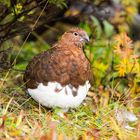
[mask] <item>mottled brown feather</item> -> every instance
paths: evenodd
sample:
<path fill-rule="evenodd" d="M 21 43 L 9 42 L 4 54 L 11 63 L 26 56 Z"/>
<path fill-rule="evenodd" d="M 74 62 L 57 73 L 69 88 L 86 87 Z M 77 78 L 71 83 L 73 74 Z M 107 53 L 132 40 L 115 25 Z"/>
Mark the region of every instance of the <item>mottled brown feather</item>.
<path fill-rule="evenodd" d="M 69 35 L 70 33 L 68 32 L 63 35 L 59 42 L 55 44 L 52 48 L 34 57 L 29 63 L 26 69 L 25 75 L 24 76 L 24 80 L 26 83 L 27 88 L 31 88 L 32 89 L 37 88 L 37 87 L 39 83 L 43 83 L 45 86 L 49 82 L 58 82 L 63 86 L 64 86 L 69 84 L 77 88 L 80 84 L 81 85 L 85 84 L 85 81 L 89 80 L 91 83 L 92 78 L 92 74 L 90 64 L 83 51 L 83 44 L 77 41 Z M 77 29 L 73 29 L 70 31 L 74 32 L 76 31 L 82 34 L 83 30 L 75 28 Z"/>

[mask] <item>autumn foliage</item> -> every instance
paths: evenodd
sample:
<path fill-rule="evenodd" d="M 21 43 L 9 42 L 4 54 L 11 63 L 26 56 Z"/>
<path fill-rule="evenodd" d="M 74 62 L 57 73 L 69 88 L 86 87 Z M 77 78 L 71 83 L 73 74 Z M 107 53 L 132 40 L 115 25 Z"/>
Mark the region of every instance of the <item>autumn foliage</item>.
<path fill-rule="evenodd" d="M 0 86 L 0 139 L 7 140 L 5 139 L 28 140 L 32 139 L 47 140 L 72 140 L 70 139 L 83 140 L 140 140 L 140 24 L 140 0 L 107 0 L 109 1 L 101 0 L 81 0 L 77 1 L 69 0 L 8 0 L 10 1 L 0 0 Z M 69 111 L 60 117 L 57 113 L 62 109 L 58 108 L 52 110 L 48 109 L 35 102 L 31 97 L 26 94 L 25 88 L 25 84 L 22 79 L 25 68 L 30 60 L 37 54 L 50 48 L 59 38 L 64 32 L 73 26 L 77 26 L 84 29 L 90 37 L 90 43 L 85 45 L 84 51 L 92 66 L 93 78 L 93 84 L 84 103 L 79 107 Z"/>

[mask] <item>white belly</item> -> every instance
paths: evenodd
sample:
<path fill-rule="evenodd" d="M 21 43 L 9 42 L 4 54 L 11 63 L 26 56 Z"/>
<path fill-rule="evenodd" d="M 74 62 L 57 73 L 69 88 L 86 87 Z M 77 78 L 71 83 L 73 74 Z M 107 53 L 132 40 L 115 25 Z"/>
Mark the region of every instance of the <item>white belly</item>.
<path fill-rule="evenodd" d="M 76 89 L 73 86 L 73 88 L 77 94 L 76 96 L 73 96 L 71 86 L 68 85 L 64 87 L 62 87 L 59 83 L 55 82 L 49 82 L 47 86 L 46 86 L 41 83 L 40 83 L 36 89 L 28 89 L 28 91 L 32 98 L 44 106 L 54 108 L 54 107 L 69 108 L 74 108 L 80 105 L 85 98 L 90 87 L 89 81 L 86 81 L 84 85 L 80 86 Z M 58 92 L 58 90 L 56 93 L 56 88 L 62 89 Z"/>

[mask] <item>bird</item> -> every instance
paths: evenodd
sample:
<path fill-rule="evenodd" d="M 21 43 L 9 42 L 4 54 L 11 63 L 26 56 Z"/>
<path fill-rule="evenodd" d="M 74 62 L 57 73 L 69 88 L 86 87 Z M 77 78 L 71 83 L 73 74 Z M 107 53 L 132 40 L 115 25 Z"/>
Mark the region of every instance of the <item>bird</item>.
<path fill-rule="evenodd" d="M 88 92 L 91 86 L 92 80 L 92 72 L 90 63 L 84 52 L 84 44 L 88 42 L 89 42 L 89 37 L 84 29 L 79 28 L 77 27 L 73 27 L 65 32 L 60 38 L 57 43 L 56 43 L 49 49 L 33 57 L 33 58 L 29 63 L 26 68 L 24 76 L 24 80 L 26 87 L 26 89 L 29 94 L 35 101 L 44 106 L 48 108 L 53 108 L 58 107 L 64 109 L 75 108 L 79 106 L 83 101 L 85 99 Z"/>

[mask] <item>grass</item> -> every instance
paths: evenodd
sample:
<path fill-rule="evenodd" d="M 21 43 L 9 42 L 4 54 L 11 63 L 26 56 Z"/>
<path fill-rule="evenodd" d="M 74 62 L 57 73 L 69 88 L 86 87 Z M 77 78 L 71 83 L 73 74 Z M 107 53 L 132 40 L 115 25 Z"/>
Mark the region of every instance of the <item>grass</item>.
<path fill-rule="evenodd" d="M 55 135 L 57 135 L 57 139 L 98 139 L 105 140 L 113 138 L 124 140 L 131 140 L 138 139 L 140 133 L 139 132 L 140 127 L 139 122 L 133 123 L 134 127 L 137 126 L 137 129 L 131 130 L 124 129 L 117 121 L 115 115 L 115 108 L 120 107 L 120 108 L 124 106 L 121 102 L 117 101 L 111 103 L 111 100 L 104 97 L 102 98 L 103 95 L 100 95 L 100 98 L 98 104 L 96 104 L 93 98 L 97 94 L 90 92 L 90 98 L 88 97 L 84 103 L 84 104 L 77 108 L 66 113 L 64 118 L 60 117 L 57 113 L 60 109 L 51 110 L 44 107 L 35 102 L 31 97 L 25 95 L 25 93 L 22 89 L 22 86 L 16 85 L 16 82 L 22 78 L 22 74 L 17 77 L 14 76 L 19 74 L 11 70 L 10 75 L 15 75 L 12 77 L 10 76 L 3 84 L 3 88 L 1 88 L 1 93 L 0 104 L 1 102 L 0 111 L 0 139 L 36 139 L 51 138 Z M 134 108 L 126 107 L 130 110 Z"/>

